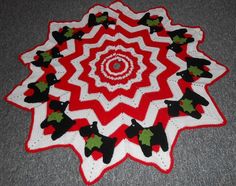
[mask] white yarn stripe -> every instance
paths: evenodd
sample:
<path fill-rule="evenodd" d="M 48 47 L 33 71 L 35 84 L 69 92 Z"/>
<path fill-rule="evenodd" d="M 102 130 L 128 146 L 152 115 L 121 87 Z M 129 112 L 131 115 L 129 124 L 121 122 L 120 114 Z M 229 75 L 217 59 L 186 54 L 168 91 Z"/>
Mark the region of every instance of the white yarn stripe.
<path fill-rule="evenodd" d="M 137 54 L 134 49 L 130 48 L 125 49 L 123 46 L 119 45 L 117 47 L 113 46 L 109 46 L 102 52 L 98 52 L 96 55 L 96 59 L 90 62 L 90 67 L 91 65 L 92 71 L 88 75 L 94 79 L 95 79 L 95 83 L 97 87 L 103 87 L 107 88 L 110 92 L 112 92 L 118 89 L 123 89 L 128 90 L 131 88 L 132 84 L 136 82 L 140 82 L 142 80 L 141 78 L 143 71 L 145 71 L 147 67 L 142 63 L 143 59 L 143 56 Z M 138 70 L 136 78 L 131 79 L 125 84 L 117 83 L 116 85 L 112 85 L 108 82 L 102 82 L 99 76 L 98 77 L 95 73 L 96 70 L 95 65 L 100 56 L 106 53 L 110 50 L 117 50 L 118 48 L 124 51 L 128 51 L 131 52 L 132 55 L 136 55 L 138 59 L 138 63 L 140 67 L 140 69 Z M 131 71 L 130 72 L 123 76 L 122 75 L 122 79 L 127 77 L 133 72 Z M 131 70 L 133 69 L 133 63 L 131 60 L 129 61 L 131 64 Z M 105 71 L 101 71 L 104 73 L 105 73 Z M 109 76 L 108 78 L 113 78 Z M 114 80 L 116 80 L 115 77 Z"/>
<path fill-rule="evenodd" d="M 26 86 L 30 83 L 38 81 L 38 80 L 43 74 L 43 72 L 41 68 L 37 67 L 32 64 L 28 64 L 31 66 L 29 66 L 32 72 L 32 73 L 27 79 L 22 82 L 22 85 L 17 86 L 7 98 L 8 100 L 13 102 L 18 105 L 22 106 L 28 109 L 30 109 L 38 106 L 42 104 L 40 103 L 30 103 L 24 102 L 25 95 L 24 94 L 29 88 Z M 55 68 L 56 72 L 55 76 L 56 74 L 57 79 L 59 79 L 66 73 L 66 69 L 58 62 L 59 59 L 55 58 L 57 59 L 53 59 L 50 64 L 51 65 Z M 71 40 L 69 41 L 68 42 L 68 48 L 60 52 L 65 56 L 67 56 L 75 52 L 74 42 Z M 50 90 L 49 94 L 54 95 L 60 96 L 61 95 L 57 92 L 58 93 L 53 92 L 54 87 L 53 85 L 50 89 Z M 30 59 L 31 58 L 27 58 L 26 59 L 28 60 L 23 62 L 28 63 Z M 24 53 L 30 56 L 32 53 L 32 51 L 28 53 Z M 62 94 L 68 93 L 67 91 L 61 90 L 64 93 Z M 30 63 L 32 61 L 31 59 Z"/>
<path fill-rule="evenodd" d="M 104 60 L 101 65 L 102 65 L 102 67 L 101 71 L 103 72 L 104 76 L 108 77 L 109 75 L 105 72 L 105 68 L 108 72 L 108 73 L 112 75 L 113 76 L 115 76 L 115 78 L 120 78 L 116 80 L 125 79 L 121 76 L 126 73 L 129 67 L 128 64 L 129 66 L 128 60 L 131 63 L 132 63 L 132 60 L 126 56 L 121 54 L 114 54 L 110 56 L 107 57 L 111 57 L 107 60 L 108 59 L 104 59 Z M 111 71 L 110 67 L 109 69 L 110 64 L 115 60 L 117 60 L 125 64 L 125 69 L 120 72 L 115 72 Z M 131 64 L 132 66 L 132 70 L 133 69 L 133 65 Z M 110 79 L 112 79 L 111 76 Z"/>
<path fill-rule="evenodd" d="M 162 16 L 163 17 L 162 24 L 166 31 L 171 31 L 182 28 L 186 28 L 188 30 L 187 34 L 188 33 L 194 36 L 195 41 L 198 41 L 202 39 L 203 33 L 200 28 L 195 28 L 185 27 L 181 25 L 175 24 L 176 25 L 171 24 L 171 20 L 168 19 L 167 13 L 165 9 L 161 8 L 154 8 L 147 11 L 148 12 L 149 12 L 151 16 L 154 15 Z M 125 6 L 120 2 L 115 2 L 110 5 L 110 8 L 121 11 L 123 14 L 135 20 L 140 20 L 146 12 L 139 13 L 135 13 Z M 157 34 L 151 34 L 151 39 L 152 37 L 153 41 L 161 42 L 172 43 L 171 39 L 169 37 L 169 39 L 165 37 L 160 37 L 157 32 Z M 145 29 L 149 30 L 149 27 L 144 26 L 130 27 L 130 26 L 126 24 L 121 20 L 118 20 L 120 21 L 116 24 L 119 24 L 127 26 L 129 32 L 132 32 L 132 28 L 135 30 L 140 29 L 142 30 Z M 192 49 L 194 49 L 195 51 L 196 48 L 194 44 L 197 44 L 197 42 L 194 42 Z M 143 28 L 141 29 L 140 27 L 141 27 Z"/>
<path fill-rule="evenodd" d="M 68 82 L 77 86 L 78 86 L 82 87 L 81 91 L 80 100 L 83 101 L 93 100 L 95 98 L 99 100 L 99 101 L 103 106 L 106 111 L 108 111 L 115 107 L 116 105 L 120 103 L 124 103 L 132 106 L 133 107 L 137 107 L 141 98 L 141 96 L 140 92 L 136 92 L 136 93 L 133 99 L 128 98 L 122 95 L 118 97 L 117 97 L 111 101 L 108 101 L 103 94 L 99 93 L 95 93 L 91 94 L 88 93 L 88 87 L 87 83 L 78 79 L 78 78 L 82 72 L 82 66 L 80 65 L 80 61 L 82 61 L 87 58 L 90 54 L 91 47 L 92 48 L 96 47 L 101 47 L 103 43 L 107 40 L 116 41 L 117 39 L 121 39 L 125 42 L 128 43 L 132 43 L 137 42 L 142 50 L 144 50 L 148 51 L 152 53 L 150 60 L 150 62 L 157 66 L 157 70 L 151 73 L 150 77 L 156 77 L 167 68 L 159 62 L 158 63 L 157 57 L 159 49 L 157 48 L 150 47 L 145 45 L 143 40 L 142 37 L 137 38 L 139 39 L 134 38 L 130 39 L 121 34 L 116 34 L 114 37 L 104 34 L 97 44 L 93 44 L 84 46 L 84 54 L 81 56 L 73 60 L 72 63 L 75 66 L 76 70 L 75 74 L 70 78 Z M 157 91 L 159 86 L 157 81 L 152 78 L 150 78 L 151 85 L 151 89 L 148 88 L 150 87 L 143 87 L 139 89 L 144 93 L 150 92 Z M 132 79 L 130 82 L 133 83 Z"/>

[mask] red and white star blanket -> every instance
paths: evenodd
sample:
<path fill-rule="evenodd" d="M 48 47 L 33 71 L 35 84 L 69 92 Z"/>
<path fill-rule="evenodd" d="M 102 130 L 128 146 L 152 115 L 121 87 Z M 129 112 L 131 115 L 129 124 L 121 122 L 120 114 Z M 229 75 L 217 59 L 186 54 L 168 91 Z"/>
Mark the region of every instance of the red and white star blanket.
<path fill-rule="evenodd" d="M 198 27 L 189 27 L 178 24 L 173 24 L 165 8 L 161 7 L 154 8 L 144 12 L 135 12 L 118 0 L 106 7 L 101 5 L 92 6 L 80 21 L 60 22 L 50 22 L 46 41 L 20 55 L 19 59 L 31 72 L 28 77 L 13 89 L 6 97 L 7 101 L 21 108 L 31 111 L 33 116 L 30 133 L 26 143 L 26 149 L 30 152 L 36 152 L 56 147 L 71 147 L 80 159 L 80 171 L 85 183 L 92 184 L 99 180 L 105 172 L 129 158 L 147 165 L 151 165 L 165 173 L 169 173 L 173 166 L 173 157 L 172 153 L 179 133 L 185 129 L 226 125 L 226 120 L 207 91 L 207 87 L 224 75 L 228 71 L 226 67 L 214 60 L 198 49 L 198 45 L 203 42 L 204 36 L 203 31 Z"/>

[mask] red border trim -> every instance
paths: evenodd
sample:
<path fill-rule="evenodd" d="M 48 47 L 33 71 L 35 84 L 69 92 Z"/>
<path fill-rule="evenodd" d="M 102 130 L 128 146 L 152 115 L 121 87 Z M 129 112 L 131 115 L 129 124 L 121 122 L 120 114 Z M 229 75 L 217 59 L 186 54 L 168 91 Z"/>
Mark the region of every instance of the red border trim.
<path fill-rule="evenodd" d="M 199 45 L 205 40 L 205 34 L 203 30 L 198 26 L 187 26 L 180 24 L 173 24 L 172 18 L 170 17 L 166 8 L 162 6 L 158 6 L 150 9 L 149 10 L 158 8 L 163 8 L 166 12 L 166 13 L 171 25 L 179 25 L 183 27 L 194 28 L 200 28 L 203 33 L 203 38 L 198 43 L 196 47 L 197 51 L 202 53 L 209 58 L 214 61 L 218 64 L 226 68 L 226 71 L 220 76 L 215 79 L 210 83 L 206 85 L 205 89 L 210 98 L 223 120 L 222 124 L 212 125 L 208 124 L 199 126 L 191 127 L 185 127 L 179 130 L 178 131 L 171 147 L 170 154 L 171 162 L 170 167 L 166 170 L 161 169 L 160 167 L 153 163 L 148 163 L 136 158 L 129 154 L 128 154 L 122 159 L 116 163 L 104 169 L 101 173 L 96 179 L 91 182 L 87 181 L 81 166 L 83 161 L 81 156 L 74 146 L 70 144 L 64 145 L 54 145 L 46 147 L 33 150 L 29 149 L 27 145 L 32 133 L 34 117 L 34 108 L 30 109 L 21 106 L 7 99 L 7 97 L 33 73 L 29 66 L 30 65 L 25 64 L 21 58 L 22 55 L 28 52 L 33 50 L 38 47 L 43 45 L 49 40 L 50 28 L 51 23 L 63 23 L 75 21 L 79 20 L 65 21 L 50 21 L 48 25 L 47 39 L 42 43 L 20 54 L 18 58 L 21 63 L 29 69 L 30 74 L 12 89 L 4 98 L 5 101 L 10 103 L 18 108 L 23 109 L 27 111 L 31 111 L 32 115 L 32 118 L 30 126 L 30 131 L 27 139 L 25 143 L 25 150 L 30 153 L 35 153 L 55 148 L 61 147 L 65 148 L 70 147 L 75 153 L 79 157 L 81 164 L 80 162 L 79 170 L 84 181 L 88 185 L 94 184 L 99 181 L 108 170 L 112 169 L 122 163 L 128 158 L 132 159 L 134 161 L 138 162 L 147 166 L 153 166 L 161 172 L 166 174 L 170 173 L 174 166 L 174 161 L 173 150 L 177 142 L 177 140 L 181 132 L 185 130 L 212 127 L 220 127 L 226 125 L 227 121 L 225 117 L 221 111 L 218 107 L 212 96 L 209 94 L 208 87 L 217 81 L 228 73 L 230 69 L 224 65 L 219 63 L 218 61 L 214 60 L 204 52 L 199 49 Z M 114 3 L 119 2 L 124 6 L 128 7 L 128 8 L 135 13 L 140 13 L 148 11 L 148 10 L 142 11 L 138 12 L 133 10 L 128 5 L 124 3 L 120 0 L 115 0 L 106 7 L 100 4 L 95 4 L 83 15 L 86 15 L 90 10 L 96 6 L 101 6 L 108 9 L 110 5 Z M 85 17 L 83 16 L 81 20 Z M 116 10 L 111 9 L 114 11 Z"/>

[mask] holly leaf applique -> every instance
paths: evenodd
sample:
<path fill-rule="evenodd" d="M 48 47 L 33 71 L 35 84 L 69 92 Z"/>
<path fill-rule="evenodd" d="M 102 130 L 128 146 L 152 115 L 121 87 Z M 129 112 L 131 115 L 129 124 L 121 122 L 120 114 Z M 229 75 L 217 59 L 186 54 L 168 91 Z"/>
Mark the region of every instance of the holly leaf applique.
<path fill-rule="evenodd" d="M 65 37 L 70 38 L 73 36 L 74 32 L 75 31 L 71 28 L 68 28 L 67 32 L 64 34 Z"/>
<path fill-rule="evenodd" d="M 193 113 L 191 112 L 195 111 L 195 109 L 192 104 L 192 100 L 187 99 L 186 98 L 182 100 L 181 101 L 180 106 L 182 107 L 184 112 Z"/>
<path fill-rule="evenodd" d="M 45 91 L 48 87 L 48 84 L 44 82 L 41 81 L 35 84 L 35 85 L 39 90 L 41 93 Z"/>
<path fill-rule="evenodd" d="M 178 44 L 182 44 L 186 43 L 187 39 L 188 38 L 184 38 L 177 36 L 179 35 L 177 35 L 173 37 L 173 42 Z"/>
<path fill-rule="evenodd" d="M 51 54 L 48 52 L 44 52 L 40 54 L 43 58 L 43 61 L 46 62 L 50 62 L 52 58 Z"/>
<path fill-rule="evenodd" d="M 89 149 L 90 150 L 91 150 L 95 147 L 100 148 L 103 143 L 101 139 L 103 138 L 98 136 L 99 135 L 94 135 L 94 136 L 89 138 L 86 143 L 85 147 Z"/>
<path fill-rule="evenodd" d="M 96 20 L 97 23 L 101 23 L 107 20 L 109 18 L 106 16 L 99 16 L 101 17 L 97 17 Z"/>
<path fill-rule="evenodd" d="M 48 122 L 53 121 L 57 121 L 55 122 L 60 123 L 62 121 L 63 117 L 63 113 L 59 112 L 54 112 L 52 113 L 48 116 L 47 122 L 48 120 Z"/>
<path fill-rule="evenodd" d="M 151 27 L 154 26 L 158 26 L 160 22 L 159 19 L 151 20 L 152 19 L 147 19 L 147 25 Z"/>
<path fill-rule="evenodd" d="M 141 133 L 140 135 L 139 133 L 139 140 L 143 146 L 144 145 L 150 146 L 151 144 L 151 137 L 154 135 L 150 129 L 144 129 Z"/>
<path fill-rule="evenodd" d="M 195 76 L 199 76 L 204 72 L 196 66 L 190 66 L 188 69 L 188 71 L 194 75 Z"/>

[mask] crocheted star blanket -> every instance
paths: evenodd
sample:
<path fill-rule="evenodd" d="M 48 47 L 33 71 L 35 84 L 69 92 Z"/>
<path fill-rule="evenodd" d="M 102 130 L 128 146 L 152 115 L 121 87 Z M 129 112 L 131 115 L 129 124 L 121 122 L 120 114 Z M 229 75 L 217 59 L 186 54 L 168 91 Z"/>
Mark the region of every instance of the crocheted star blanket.
<path fill-rule="evenodd" d="M 25 146 L 27 151 L 36 152 L 56 147 L 71 147 L 80 159 L 80 172 L 86 184 L 92 184 L 99 180 L 105 172 L 121 163 L 127 158 L 152 166 L 165 173 L 169 173 L 173 166 L 173 157 L 172 153 L 179 133 L 186 129 L 202 127 L 221 126 L 226 124 L 226 120 L 207 91 L 207 87 L 224 75 L 228 69 L 199 50 L 198 45 L 203 42 L 204 36 L 203 31 L 198 27 L 189 27 L 178 24 L 173 24 L 171 19 L 164 7 L 157 7 L 144 12 L 134 12 L 126 5 L 119 1 L 115 1 L 107 7 L 100 5 L 95 5 L 79 20 L 63 22 L 50 22 L 48 28 L 48 34 L 45 42 L 23 53 L 19 57 L 20 61 L 30 70 L 30 74 L 5 97 L 7 101 L 19 107 L 32 112 L 32 121 L 30 133 Z"/>

